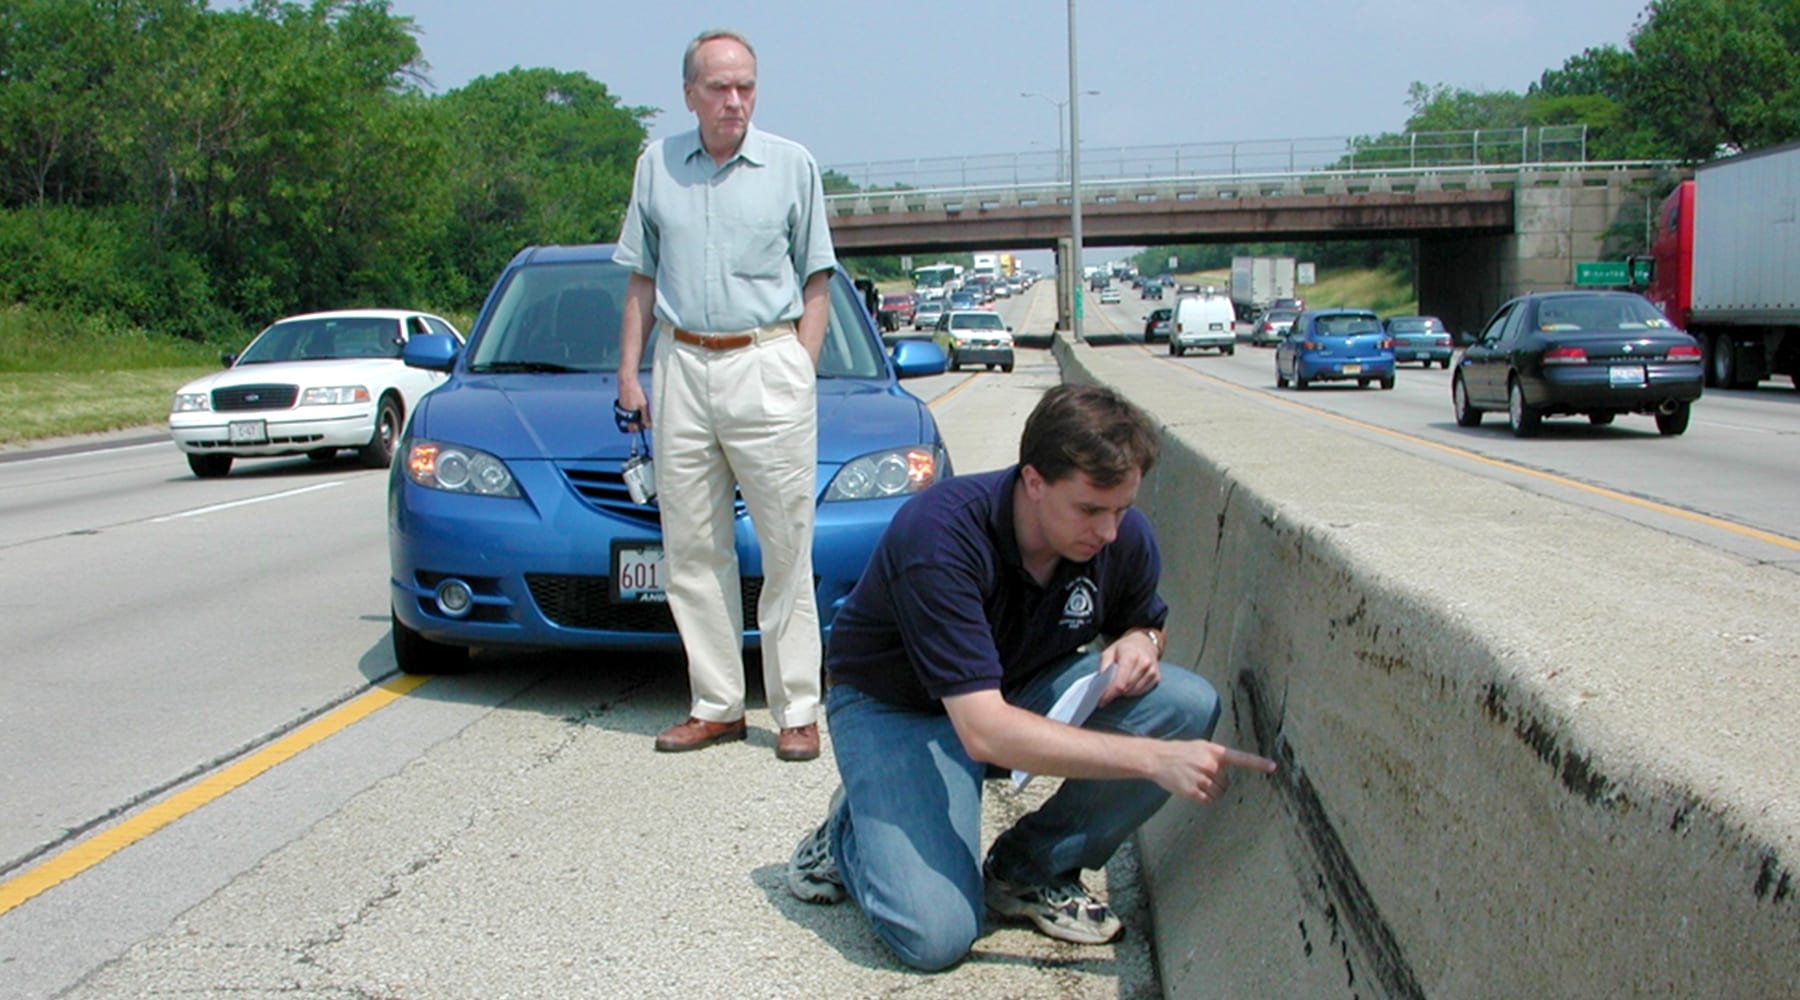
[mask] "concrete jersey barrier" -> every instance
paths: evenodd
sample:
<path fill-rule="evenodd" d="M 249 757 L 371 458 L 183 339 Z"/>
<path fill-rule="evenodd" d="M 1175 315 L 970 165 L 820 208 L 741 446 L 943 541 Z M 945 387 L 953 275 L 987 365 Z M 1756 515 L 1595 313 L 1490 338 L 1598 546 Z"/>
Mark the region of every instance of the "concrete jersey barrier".
<path fill-rule="evenodd" d="M 1793 575 L 1322 427 L 1273 400 L 1129 349 L 1073 345 L 1060 335 L 1055 347 L 1067 380 L 1112 383 L 1165 424 L 1165 453 L 1138 498 L 1163 542 L 1171 660 L 1192 666 L 1219 688 L 1228 708 L 1217 738 L 1279 759 L 1279 776 L 1240 778 L 1225 802 L 1209 809 L 1175 801 L 1141 831 L 1139 845 L 1167 997 L 1670 996 L 1767 997 L 1800 995 L 1800 919 L 1793 868 L 1800 821 L 1800 607 Z"/>

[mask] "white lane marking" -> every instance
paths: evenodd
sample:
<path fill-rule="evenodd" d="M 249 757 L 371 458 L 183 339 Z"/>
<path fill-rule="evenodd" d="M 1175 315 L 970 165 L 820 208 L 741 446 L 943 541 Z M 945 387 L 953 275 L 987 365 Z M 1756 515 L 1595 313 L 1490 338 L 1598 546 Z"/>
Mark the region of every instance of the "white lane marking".
<path fill-rule="evenodd" d="M 92 456 L 103 453 L 114 453 L 155 448 L 173 447 L 173 441 L 159 441 L 137 444 L 87 449 L 46 455 L 16 458 L 8 456 L 3 464 L 18 466 Z"/>
<path fill-rule="evenodd" d="M 333 481 L 275 493 L 188 510 L 152 519 L 150 523 L 160 523 L 268 501 L 283 499 L 315 491 L 344 485 L 344 481 Z"/>

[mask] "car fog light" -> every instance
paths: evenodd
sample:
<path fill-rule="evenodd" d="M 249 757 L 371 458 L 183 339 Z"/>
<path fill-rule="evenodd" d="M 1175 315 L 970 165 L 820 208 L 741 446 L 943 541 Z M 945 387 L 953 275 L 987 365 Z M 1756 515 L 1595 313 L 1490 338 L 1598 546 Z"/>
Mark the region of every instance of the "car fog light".
<path fill-rule="evenodd" d="M 473 603 L 471 589 L 466 583 L 458 579 L 449 579 L 440 583 L 436 589 L 435 598 L 437 606 L 442 613 L 451 618 L 463 618 L 469 614 Z"/>

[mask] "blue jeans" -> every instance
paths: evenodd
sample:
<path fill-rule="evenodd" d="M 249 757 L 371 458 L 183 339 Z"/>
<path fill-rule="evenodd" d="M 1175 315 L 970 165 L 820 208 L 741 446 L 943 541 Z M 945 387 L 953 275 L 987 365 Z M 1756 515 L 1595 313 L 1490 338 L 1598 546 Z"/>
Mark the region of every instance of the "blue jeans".
<path fill-rule="evenodd" d="M 981 932 L 985 910 L 981 839 L 981 791 L 987 768 L 967 755 L 947 715 L 897 709 L 844 684 L 826 692 L 827 720 L 846 799 L 829 821 L 832 847 L 848 893 L 866 914 L 878 936 L 908 965 L 931 972 L 960 962 Z M 995 877 L 1011 882 L 1040 886 L 1104 866 L 1127 837 L 1162 806 L 1169 794 L 1146 780 L 1066 780 L 1048 801 L 997 837 L 988 856 Z M 1117 699 L 1093 713 L 1084 728 L 1164 739 L 1210 738 L 1221 709 L 1211 684 L 1186 669 L 1164 663 L 1159 684 L 1143 696 Z M 1099 667 L 1099 652 L 1075 655 L 1045 670 L 1009 702 L 1042 715 L 1071 683 Z"/>

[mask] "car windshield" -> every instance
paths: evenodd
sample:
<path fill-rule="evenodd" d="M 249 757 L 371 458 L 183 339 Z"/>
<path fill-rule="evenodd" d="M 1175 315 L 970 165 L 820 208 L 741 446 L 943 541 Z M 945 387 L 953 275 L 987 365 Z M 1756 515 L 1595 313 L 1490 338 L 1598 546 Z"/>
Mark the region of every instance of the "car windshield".
<path fill-rule="evenodd" d="M 469 363 L 470 372 L 616 372 L 619 361 L 619 324 L 629 270 L 611 261 L 582 261 L 529 265 L 513 270 L 476 337 Z M 862 317 L 864 306 L 846 282 L 834 278 L 831 284 L 831 304 L 818 369 L 820 377 L 878 378 L 884 373 L 884 363 Z"/>
<path fill-rule="evenodd" d="M 1380 331 L 1379 323 L 1373 316 L 1359 315 L 1330 315 L 1320 317 L 1316 322 L 1316 332 L 1322 335 L 1341 336 L 1375 333 Z"/>
<path fill-rule="evenodd" d="M 996 330 L 1004 329 L 1004 325 L 999 315 L 992 313 L 973 313 L 966 315 L 959 315 L 951 318 L 951 327 L 959 329 Z"/>
<path fill-rule="evenodd" d="M 394 318 L 370 317 L 323 317 L 288 320 L 274 324 L 257 337 L 243 352 L 237 364 L 249 364 L 354 358 L 400 358 L 402 346 L 399 323 Z"/>
<path fill-rule="evenodd" d="M 1274 310 L 1269 313 L 1267 318 L 1272 323 L 1292 323 L 1298 314 L 1296 312 L 1283 310 Z"/>
<path fill-rule="evenodd" d="M 1537 328 L 1545 332 L 1580 331 L 1607 332 L 1670 328 L 1671 324 L 1655 307 L 1640 297 L 1627 295 L 1564 296 L 1539 302 L 1537 314 Z"/>

